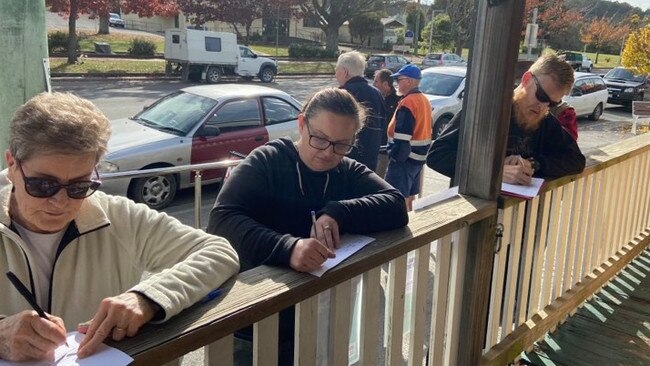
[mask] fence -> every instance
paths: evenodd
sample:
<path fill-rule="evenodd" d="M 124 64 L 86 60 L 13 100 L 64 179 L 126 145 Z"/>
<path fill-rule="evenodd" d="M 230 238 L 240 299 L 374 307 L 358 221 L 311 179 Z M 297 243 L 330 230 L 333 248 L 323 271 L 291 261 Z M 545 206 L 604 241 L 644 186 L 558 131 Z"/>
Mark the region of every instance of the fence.
<path fill-rule="evenodd" d="M 397 364 L 421 365 L 425 360 L 431 365 L 457 365 L 458 354 L 465 351 L 458 330 L 461 317 L 466 316 L 462 309 L 489 307 L 487 328 L 475 330 L 485 334 L 483 365 L 502 365 L 515 359 L 536 340 L 555 327 L 649 244 L 650 204 L 644 178 L 650 173 L 650 135 L 642 135 L 601 149 L 602 154 L 590 156 L 590 165 L 579 175 L 547 182 L 540 196 L 528 201 L 508 198 L 499 204 L 457 194 L 411 214 L 409 227 L 378 234 L 375 242 L 320 278 L 276 267 L 262 266 L 241 274 L 224 287 L 227 295 L 211 304 L 196 305 L 162 325 L 146 325 L 137 336 L 114 345 L 135 357 L 135 365 L 163 364 L 205 345 L 206 365 L 232 365 L 233 331 L 254 323 L 254 359 L 256 365 L 276 365 L 278 311 L 296 305 L 295 365 L 323 364 L 322 349 L 329 365 L 341 365 L 349 363 L 352 297 L 352 282 L 358 275 L 362 278 L 359 359 L 360 365 Z M 496 215 L 499 223 L 495 229 L 494 269 L 485 271 L 492 279 L 490 304 L 483 304 L 462 296 L 466 254 L 470 244 L 468 226 Z M 318 294 L 330 289 L 328 324 L 318 324 Z M 385 342 L 377 325 L 384 314 L 386 318 Z M 316 339 L 323 325 L 329 330 L 329 339 Z M 409 252 L 414 257 L 412 266 L 406 265 Z M 404 335 L 405 320 L 411 325 L 408 334 Z"/>

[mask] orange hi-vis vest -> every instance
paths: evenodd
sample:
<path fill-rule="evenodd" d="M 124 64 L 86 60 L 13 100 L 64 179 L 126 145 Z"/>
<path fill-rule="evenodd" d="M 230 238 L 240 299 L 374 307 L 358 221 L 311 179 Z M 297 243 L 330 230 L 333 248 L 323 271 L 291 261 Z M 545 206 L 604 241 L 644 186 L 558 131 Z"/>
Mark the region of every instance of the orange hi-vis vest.
<path fill-rule="evenodd" d="M 391 145 L 396 140 L 407 141 L 410 145 L 411 151 L 408 157 L 419 162 L 424 162 L 431 142 L 432 132 L 432 108 L 429 101 L 424 94 L 418 90 L 406 95 L 398 104 L 396 111 L 389 124 L 387 132 L 389 141 L 389 150 Z M 397 118 L 399 110 L 406 108 L 413 118 Z"/>

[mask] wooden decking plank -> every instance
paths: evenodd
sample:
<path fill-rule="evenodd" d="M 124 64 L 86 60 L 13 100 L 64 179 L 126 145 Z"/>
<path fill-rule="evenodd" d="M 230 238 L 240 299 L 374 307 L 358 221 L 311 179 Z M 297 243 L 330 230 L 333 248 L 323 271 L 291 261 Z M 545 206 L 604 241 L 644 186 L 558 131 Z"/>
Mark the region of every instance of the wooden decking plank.
<path fill-rule="evenodd" d="M 588 301 L 565 323 L 536 343 L 533 351 L 525 354 L 523 358 L 538 366 L 553 365 L 650 365 L 650 341 L 646 335 L 650 316 L 650 248 L 647 248 L 625 268 Z"/>

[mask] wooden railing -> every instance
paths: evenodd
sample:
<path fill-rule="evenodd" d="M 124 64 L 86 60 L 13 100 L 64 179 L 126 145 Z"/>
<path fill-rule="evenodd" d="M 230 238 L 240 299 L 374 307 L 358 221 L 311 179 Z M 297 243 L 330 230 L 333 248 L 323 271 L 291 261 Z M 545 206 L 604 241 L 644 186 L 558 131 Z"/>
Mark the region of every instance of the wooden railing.
<path fill-rule="evenodd" d="M 469 247 L 467 227 L 496 215 L 503 229 L 500 241 L 495 227 L 495 255 L 487 329 L 475 329 L 486 334 L 483 364 L 502 365 L 513 360 L 546 332 L 556 326 L 648 244 L 649 202 L 645 179 L 650 172 L 650 136 L 642 135 L 613 145 L 590 157 L 589 167 L 580 175 L 548 182 L 541 196 L 529 201 L 510 199 L 499 203 L 456 195 L 411 214 L 409 227 L 375 235 L 376 241 L 320 278 L 276 267 L 263 266 L 243 273 L 226 285 L 226 295 L 208 304 L 196 305 L 161 325 L 146 325 L 137 336 L 114 345 L 135 357 L 135 365 L 157 365 L 172 361 L 189 352 L 206 345 L 206 365 L 232 365 L 233 332 L 254 323 L 254 359 L 256 365 L 276 365 L 278 312 L 290 306 L 296 305 L 295 365 L 346 365 L 349 359 L 352 305 L 358 301 L 360 309 L 358 365 L 401 364 L 405 358 L 409 365 L 421 365 L 426 358 L 429 365 L 458 365 L 457 355 L 464 351 L 464 340 L 459 338 L 459 324 L 462 317 L 461 309 L 484 306 L 471 298 L 462 298 L 466 256 Z M 318 317 L 319 295 L 329 289 L 329 323 L 321 324 Z M 361 296 L 355 301 L 352 283 L 360 275 L 362 284 Z M 385 333 L 379 326 L 385 317 Z"/>

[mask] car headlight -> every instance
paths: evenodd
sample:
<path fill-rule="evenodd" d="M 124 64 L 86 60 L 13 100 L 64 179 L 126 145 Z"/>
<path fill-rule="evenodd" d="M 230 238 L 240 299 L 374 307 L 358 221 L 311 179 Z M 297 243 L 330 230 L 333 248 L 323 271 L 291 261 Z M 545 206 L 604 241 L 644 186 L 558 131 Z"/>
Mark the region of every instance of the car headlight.
<path fill-rule="evenodd" d="M 630 87 L 628 88 L 626 88 L 622 91 L 625 93 L 632 93 L 634 92 L 634 88 Z"/>
<path fill-rule="evenodd" d="M 119 167 L 115 164 L 111 162 L 106 160 L 102 160 L 97 164 L 96 168 L 99 173 L 112 173 L 117 172 L 119 171 Z"/>

